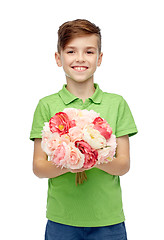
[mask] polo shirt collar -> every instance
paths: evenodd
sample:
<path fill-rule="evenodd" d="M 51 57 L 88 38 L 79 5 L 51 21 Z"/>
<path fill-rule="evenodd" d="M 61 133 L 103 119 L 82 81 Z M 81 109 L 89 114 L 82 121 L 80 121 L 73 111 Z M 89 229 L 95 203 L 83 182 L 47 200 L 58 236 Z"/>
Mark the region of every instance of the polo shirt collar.
<path fill-rule="evenodd" d="M 67 85 L 65 84 L 64 83 L 63 87 L 58 93 L 62 99 L 65 104 L 68 104 L 72 102 L 77 99 L 79 98 L 77 97 L 68 91 L 66 88 Z M 94 86 L 96 89 L 94 93 L 89 99 L 91 99 L 93 102 L 99 104 L 97 103 L 101 103 L 103 92 L 99 87 L 99 85 L 95 83 L 94 82 Z"/>

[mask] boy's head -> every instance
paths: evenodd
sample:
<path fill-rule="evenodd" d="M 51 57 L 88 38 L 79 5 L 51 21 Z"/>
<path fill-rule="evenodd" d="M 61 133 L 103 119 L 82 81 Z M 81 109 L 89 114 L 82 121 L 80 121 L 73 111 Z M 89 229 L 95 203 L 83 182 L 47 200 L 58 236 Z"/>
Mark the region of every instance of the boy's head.
<path fill-rule="evenodd" d="M 75 20 L 66 22 L 60 26 L 59 30 L 58 31 L 58 40 L 57 49 L 59 53 L 63 50 L 68 43 L 75 38 L 83 36 L 88 36 L 93 34 L 97 36 L 98 42 L 98 49 L 100 54 L 101 52 L 101 35 L 100 28 L 98 27 L 94 24 L 87 20 L 83 19 L 77 19 Z"/>
<path fill-rule="evenodd" d="M 88 21 L 84 20 L 77 19 L 77 20 L 67 22 L 60 26 L 58 33 L 58 52 L 55 53 L 56 62 L 59 67 L 63 67 L 66 76 L 67 82 L 72 81 L 80 83 L 87 81 L 93 81 L 94 72 L 96 71 L 97 67 L 101 65 L 103 53 L 101 51 L 101 36 L 99 27 Z"/>

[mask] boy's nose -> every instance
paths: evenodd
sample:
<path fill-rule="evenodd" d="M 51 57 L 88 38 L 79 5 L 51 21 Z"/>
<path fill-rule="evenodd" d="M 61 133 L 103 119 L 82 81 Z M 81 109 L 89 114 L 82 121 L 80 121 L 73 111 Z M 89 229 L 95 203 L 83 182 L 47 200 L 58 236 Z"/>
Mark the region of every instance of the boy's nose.
<path fill-rule="evenodd" d="M 77 62 L 84 62 L 85 61 L 84 56 L 82 53 L 78 53 L 80 54 L 77 54 L 76 59 Z"/>

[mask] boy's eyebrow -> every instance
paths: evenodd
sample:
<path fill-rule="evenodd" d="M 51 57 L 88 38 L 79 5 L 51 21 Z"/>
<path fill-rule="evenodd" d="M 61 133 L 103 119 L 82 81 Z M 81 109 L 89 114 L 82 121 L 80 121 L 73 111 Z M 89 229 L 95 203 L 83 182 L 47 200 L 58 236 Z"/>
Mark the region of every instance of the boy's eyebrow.
<path fill-rule="evenodd" d="M 84 49 L 93 49 L 97 50 L 97 48 L 93 46 L 88 46 Z M 68 48 L 75 49 L 77 48 L 73 46 L 69 46 L 69 45 L 64 48 L 66 49 Z"/>

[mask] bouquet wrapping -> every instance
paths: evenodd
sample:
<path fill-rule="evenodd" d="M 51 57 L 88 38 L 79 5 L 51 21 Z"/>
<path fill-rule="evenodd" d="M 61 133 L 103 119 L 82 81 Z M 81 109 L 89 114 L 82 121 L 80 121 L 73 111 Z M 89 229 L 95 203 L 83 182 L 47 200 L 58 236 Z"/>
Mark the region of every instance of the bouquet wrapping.
<path fill-rule="evenodd" d="M 83 110 L 72 108 L 66 108 L 61 112 L 56 113 L 49 121 L 44 123 L 44 126 L 42 132 L 42 140 L 41 145 L 44 152 L 49 156 L 51 161 L 58 167 L 65 168 L 72 170 L 79 170 L 76 174 L 76 185 L 83 183 L 83 181 L 88 179 L 87 178 L 85 171 L 80 172 L 80 168 L 86 170 L 90 169 L 98 164 L 107 163 L 112 160 L 115 154 L 116 148 L 116 136 L 112 133 L 112 129 L 106 120 L 100 117 L 100 114 L 92 110 Z"/>

